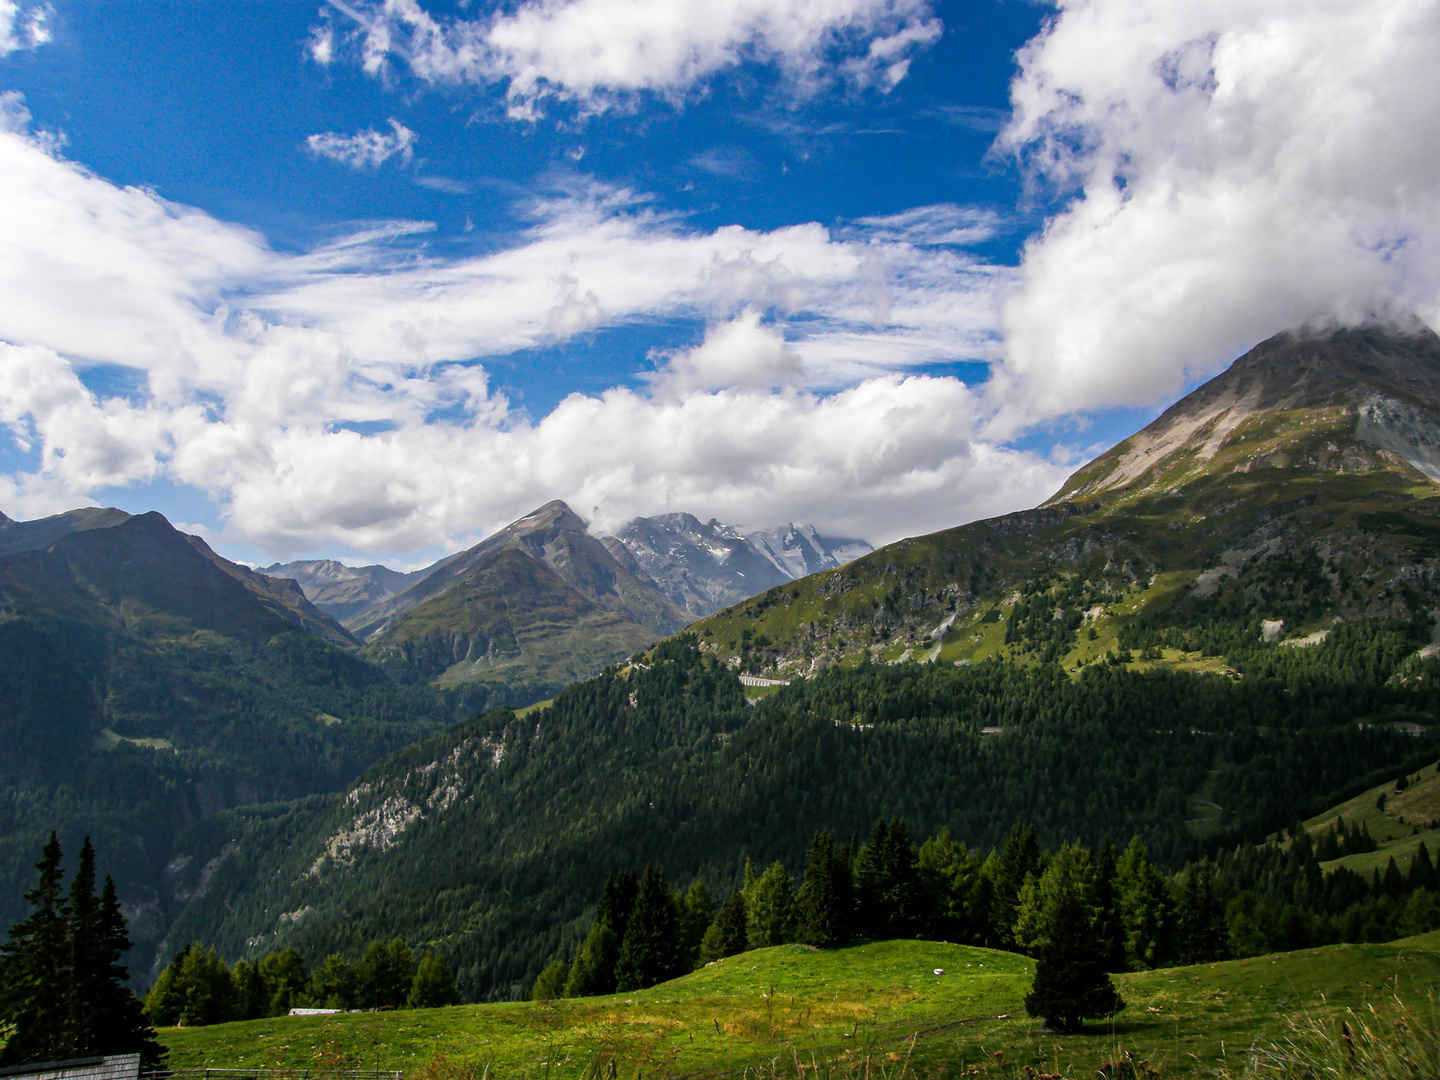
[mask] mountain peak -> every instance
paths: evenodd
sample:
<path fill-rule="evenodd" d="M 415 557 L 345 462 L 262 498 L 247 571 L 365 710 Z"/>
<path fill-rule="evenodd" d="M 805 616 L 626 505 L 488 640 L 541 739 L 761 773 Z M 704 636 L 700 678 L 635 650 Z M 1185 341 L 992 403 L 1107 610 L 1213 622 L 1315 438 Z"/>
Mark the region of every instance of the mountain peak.
<path fill-rule="evenodd" d="M 558 499 L 550 501 L 515 521 L 502 532 L 512 532 L 518 534 L 553 528 L 557 530 L 588 532 L 588 524 L 564 502 Z"/>
<path fill-rule="evenodd" d="M 1370 471 L 1400 465 L 1396 457 L 1431 480 L 1440 480 L 1440 337 L 1418 320 L 1401 326 L 1370 325 L 1324 331 L 1292 330 L 1273 336 L 1237 359 L 1227 370 L 1183 398 L 1151 424 L 1077 471 L 1046 505 L 1103 497 L 1108 501 L 1174 490 L 1207 477 L 1266 468 L 1334 472 Z"/>

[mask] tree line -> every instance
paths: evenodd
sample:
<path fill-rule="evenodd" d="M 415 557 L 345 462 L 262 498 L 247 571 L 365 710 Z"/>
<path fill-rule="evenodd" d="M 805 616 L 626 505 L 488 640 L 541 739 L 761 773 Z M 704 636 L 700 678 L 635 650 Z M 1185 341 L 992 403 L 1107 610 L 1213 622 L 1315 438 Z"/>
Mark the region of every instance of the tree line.
<path fill-rule="evenodd" d="M 868 840 L 837 844 L 828 829 L 814 834 L 799 887 L 779 861 L 760 874 L 746 861 L 743 883 L 716 907 L 704 882 L 697 879 L 683 895 L 669 888 L 662 865 L 652 863 L 639 880 L 632 869 L 620 869 L 605 881 L 589 931 L 570 962 L 556 958 L 536 978 L 532 998 L 577 997 L 645 988 L 746 950 L 795 942 L 828 949 L 863 939 L 923 938 L 1018 951 L 1045 961 L 1037 971 L 1037 1013 L 1063 1029 L 1114 1000 L 1099 974 L 1212 961 L 1342 941 L 1377 941 L 1440 928 L 1440 874 L 1422 843 L 1406 875 L 1393 863 L 1368 878 L 1342 867 L 1323 874 L 1315 856 L 1368 838 L 1368 833 L 1339 821 L 1314 841 L 1302 827 L 1259 845 L 1246 845 L 1189 863 L 1175 874 L 1163 874 L 1138 836 L 1123 851 L 1106 839 L 1093 850 L 1077 842 L 1043 851 L 1032 826 L 1015 825 L 1003 846 L 982 854 L 942 832 L 917 845 L 899 817 L 877 822 Z M 1089 1002 L 1080 1013 L 1068 1014 L 1055 996 Z"/>
<path fill-rule="evenodd" d="M 62 849 L 54 832 L 42 849 L 36 884 L 24 895 L 30 913 L 11 927 L 6 943 L 0 947 L 0 1024 L 4 1037 L 0 1065 L 11 1066 L 100 1055 L 139 1052 L 143 1064 L 152 1068 L 163 1060 L 167 1049 L 159 1044 L 136 996 L 127 985 L 128 974 L 120 959 L 131 946 L 113 880 L 107 875 L 97 895 L 95 852 L 87 836 L 82 846 L 68 891 L 63 888 Z"/>
<path fill-rule="evenodd" d="M 1038 957 L 1076 946 L 1057 926 L 1084 923 L 1084 941 L 1100 943 L 1092 965 L 1102 974 L 1174 963 L 1221 959 L 1229 954 L 1224 906 L 1208 859 L 1171 878 L 1158 871 L 1139 837 L 1122 852 L 1105 840 L 1096 851 L 1072 842 L 1053 852 L 1041 850 L 1034 827 L 1017 825 L 1001 848 L 981 854 L 943 832 L 917 846 L 902 818 L 877 821 L 868 840 L 837 844 L 828 828 L 814 835 L 799 888 L 779 861 L 761 873 L 747 860 L 743 883 L 717 907 L 699 879 L 683 895 L 670 889 L 660 864 L 652 864 L 638 881 L 633 869 L 618 870 L 605 881 L 589 931 L 570 963 L 557 958 L 535 980 L 532 997 L 577 997 L 643 988 L 747 950 L 796 942 L 826 949 L 863 939 L 925 938 L 1019 951 Z M 1079 1020 L 1055 1014 L 1056 1021 Z"/>
<path fill-rule="evenodd" d="M 400 937 L 389 942 L 373 941 L 357 962 L 332 952 L 313 971 L 295 946 L 273 951 L 253 963 L 242 958 L 231 967 L 215 951 L 196 942 L 181 949 L 162 972 L 144 1000 L 145 1015 L 157 1026 L 196 1026 L 285 1015 L 297 1007 L 355 1010 L 431 1008 L 461 1003 L 451 970 L 439 956 L 429 951 L 420 959 Z"/>

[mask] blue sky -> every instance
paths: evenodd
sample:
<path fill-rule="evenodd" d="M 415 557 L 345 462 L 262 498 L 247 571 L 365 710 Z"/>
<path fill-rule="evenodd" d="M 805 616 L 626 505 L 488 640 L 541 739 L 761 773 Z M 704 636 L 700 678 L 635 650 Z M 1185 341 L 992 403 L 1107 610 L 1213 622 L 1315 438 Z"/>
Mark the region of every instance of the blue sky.
<path fill-rule="evenodd" d="M 1268 334 L 1305 321 L 1351 321 L 1398 307 L 1434 319 L 1435 81 L 1421 60 L 1436 35 L 1434 5 L 1414 2 L 1329 3 L 1321 16 L 1284 3 L 1044 3 L 917 0 L 516 0 L 449 4 L 402 0 L 212 5 L 0 0 L 0 290 L 0 509 L 22 518 L 92 501 L 164 512 L 233 556 L 256 561 L 319 554 L 411 564 L 470 541 L 551 498 L 564 498 L 603 529 L 635 515 L 682 510 L 754 527 L 796 519 L 879 542 L 1029 505 L 1048 495 L 1079 460 L 1144 424 L 1173 398 Z M 1394 119 L 1380 126 L 1349 107 L 1362 99 Z"/>

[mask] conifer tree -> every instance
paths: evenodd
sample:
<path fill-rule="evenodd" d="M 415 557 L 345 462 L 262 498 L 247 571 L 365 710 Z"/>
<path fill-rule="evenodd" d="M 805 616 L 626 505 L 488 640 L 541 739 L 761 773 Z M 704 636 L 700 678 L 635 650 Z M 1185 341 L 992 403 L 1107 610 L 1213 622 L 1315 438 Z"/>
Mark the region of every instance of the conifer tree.
<path fill-rule="evenodd" d="M 65 970 L 65 946 L 63 917 L 61 909 L 62 853 L 56 834 L 52 832 L 36 865 L 39 880 L 25 895 L 31 914 L 11 928 L 8 941 L 0 950 L 0 1013 L 16 1029 L 0 1054 L 0 1065 L 6 1066 L 64 1058 L 63 1034 L 67 1023 L 65 989 L 57 974 Z"/>
<path fill-rule="evenodd" d="M 1405 879 L 1400 873 L 1393 855 L 1388 860 L 1384 874 L 1381 880 L 1381 889 L 1384 894 L 1394 899 L 1398 898 L 1405 890 Z"/>
<path fill-rule="evenodd" d="M 965 844 L 956 842 L 945 827 L 938 835 L 927 840 L 919 849 L 918 866 L 928 925 L 925 935 L 931 939 L 959 943 L 979 943 L 983 937 L 988 903 L 979 901 L 980 918 L 976 918 L 977 890 L 981 883 L 981 860 L 973 856 Z"/>
<path fill-rule="evenodd" d="M 270 994 L 257 966 L 243 959 L 236 962 L 231 974 L 236 987 L 236 1019 L 261 1019 L 269 1014 Z"/>
<path fill-rule="evenodd" d="M 1042 860 L 1034 827 L 1018 823 L 1012 829 L 1002 851 L 996 856 L 991 875 L 995 887 L 991 921 L 996 940 L 990 944 L 1002 948 L 1015 947 L 1014 929 L 1021 891 L 1028 876 L 1040 873 Z"/>
<path fill-rule="evenodd" d="M 748 943 L 748 920 L 744 896 L 742 890 L 735 890 L 723 902 L 713 922 L 702 940 L 700 962 L 704 964 L 746 951 Z"/>
<path fill-rule="evenodd" d="M 95 1010 L 95 1040 L 84 1053 L 139 1052 L 144 1068 L 155 1068 L 161 1065 L 168 1053 L 168 1049 L 157 1041 L 155 1031 L 144 1015 L 142 1003 L 127 984 L 128 972 L 120 961 L 131 946 L 113 879 L 108 874 L 103 884 L 99 900 L 96 962 L 98 975 L 94 982 L 97 999 Z"/>
<path fill-rule="evenodd" d="M 798 931 L 801 942 L 821 948 L 829 948 L 845 943 L 849 938 L 852 902 L 848 867 L 838 858 L 829 829 L 815 833 L 806 862 L 805 875 L 798 897 Z"/>
<path fill-rule="evenodd" d="M 1181 959 L 1186 963 L 1201 963 L 1225 959 L 1229 952 L 1224 912 L 1214 885 L 1212 868 L 1208 857 L 1191 867 L 1183 882 L 1178 909 L 1178 917 Z"/>
<path fill-rule="evenodd" d="M 565 997 L 596 996 L 613 992 L 616 988 L 616 969 L 623 940 L 636 900 L 638 885 L 633 870 L 625 868 L 609 876 L 602 887 L 594 921 L 576 955 L 565 985 Z"/>
<path fill-rule="evenodd" d="M 1422 889 L 1435 889 L 1440 882 L 1436 869 L 1423 839 L 1419 844 L 1415 855 L 1412 860 L 1406 879 L 1406 885 L 1409 890 Z"/>
<path fill-rule="evenodd" d="M 594 996 L 611 993 L 615 990 L 615 968 L 621 944 L 610 925 L 598 917 L 592 924 L 586 938 L 577 951 L 564 988 L 564 996 L 568 998 Z"/>
<path fill-rule="evenodd" d="M 641 880 L 620 951 L 615 974 L 617 991 L 643 989 L 678 976 L 687 970 L 681 938 L 679 903 L 666 882 L 663 869 L 659 864 L 650 864 Z"/>
<path fill-rule="evenodd" d="M 258 964 L 259 973 L 269 993 L 267 1016 L 284 1016 L 294 1007 L 301 1003 L 308 977 L 305 960 L 297 948 L 288 945 L 286 948 L 266 955 Z"/>
<path fill-rule="evenodd" d="M 1030 1015 L 1043 1018 L 1049 1026 L 1060 1032 L 1079 1031 L 1084 1019 L 1110 1016 L 1125 1007 L 1106 970 L 1105 946 L 1096 933 L 1092 867 L 1087 851 L 1067 844 L 1058 852 L 1038 883 L 1041 934 L 1037 946 L 1037 965 L 1032 989 L 1024 1001 Z"/>
<path fill-rule="evenodd" d="M 161 974 L 145 999 L 144 1010 L 149 1021 L 158 1026 L 182 1025 L 202 1026 L 236 1019 L 235 985 L 230 971 L 213 948 L 207 950 L 197 942 L 181 950 Z"/>
<path fill-rule="evenodd" d="M 460 1004 L 462 1000 L 450 968 L 439 955 L 430 951 L 417 964 L 406 1004 L 411 1008 L 433 1008 Z M 559 996 L 566 980 L 566 972 L 562 961 L 556 961 L 560 966 L 560 970 L 552 975 L 553 997 Z"/>
<path fill-rule="evenodd" d="M 1118 885 L 1118 850 L 1107 835 L 1102 841 L 1094 860 L 1094 901 L 1096 909 L 1096 932 L 1104 946 L 1107 972 L 1119 972 L 1127 970 L 1124 923 L 1121 918 Z"/>
<path fill-rule="evenodd" d="M 716 909 L 707 887 L 701 879 L 695 879 L 686 895 L 682 915 L 682 942 L 687 969 L 695 967 L 705 933 L 713 922 L 716 914 Z"/>
<path fill-rule="evenodd" d="M 856 918 L 867 937 L 914 937 L 922 928 L 922 896 L 918 867 L 918 853 L 903 820 L 896 816 L 887 823 L 883 819 L 877 822 L 870 841 L 861 850 L 857 858 L 854 879 Z"/>
<path fill-rule="evenodd" d="M 634 871 L 629 868 L 624 868 L 609 877 L 603 887 L 597 910 L 597 920 L 603 920 L 612 928 L 618 940 L 623 941 L 628 929 L 629 920 L 637 899 L 639 886 Z"/>
<path fill-rule="evenodd" d="M 311 972 L 307 987 L 307 998 L 319 1007 L 327 1008 L 350 1009 L 356 1006 L 357 981 L 355 967 L 338 954 L 326 955 L 325 960 Z M 239 989 L 237 984 L 236 1005 L 237 1015 L 244 1011 L 239 1001 Z"/>
<path fill-rule="evenodd" d="M 1167 882 L 1152 863 L 1148 850 L 1137 835 L 1119 860 L 1117 878 L 1119 889 L 1121 919 L 1126 931 L 1126 963 L 1134 970 L 1159 967 L 1171 961 L 1175 946 L 1174 905 Z"/>
<path fill-rule="evenodd" d="M 795 928 L 795 898 L 793 880 L 782 864 L 776 861 L 757 880 L 746 898 L 747 930 L 748 947 L 752 949 L 780 945 L 794 940 Z"/>
<path fill-rule="evenodd" d="M 412 951 L 404 941 L 397 937 L 387 944 L 380 941 L 371 942 L 356 969 L 356 999 L 361 1008 L 403 1008 L 406 1003 L 416 970 Z"/>

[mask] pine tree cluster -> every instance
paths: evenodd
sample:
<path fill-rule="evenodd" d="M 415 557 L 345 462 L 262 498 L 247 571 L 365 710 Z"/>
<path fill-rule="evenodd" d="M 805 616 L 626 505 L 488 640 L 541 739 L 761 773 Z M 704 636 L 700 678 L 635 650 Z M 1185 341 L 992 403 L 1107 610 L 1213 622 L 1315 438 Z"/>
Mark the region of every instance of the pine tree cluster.
<path fill-rule="evenodd" d="M 127 985 L 128 974 L 120 959 L 131 946 L 113 881 L 108 874 L 97 896 L 95 851 L 86 837 L 70 887 L 62 896 L 62 850 L 53 832 L 36 866 L 39 880 L 25 896 L 30 914 L 11 928 L 8 940 L 0 949 L 0 1015 L 11 1032 L 0 1053 L 0 1065 L 8 1066 L 85 1057 L 139 1052 L 143 1064 L 154 1067 L 162 1061 L 167 1050 L 158 1043 L 135 995 Z"/>
<path fill-rule="evenodd" d="M 813 837 L 799 891 L 782 863 L 774 863 L 762 874 L 747 860 L 741 885 L 716 910 L 704 882 L 696 880 L 684 898 L 667 887 L 662 867 L 653 864 L 640 882 L 628 868 L 611 875 L 604 886 L 592 925 L 572 964 L 556 959 L 538 976 L 531 995 L 536 998 L 577 997 L 644 988 L 741 951 L 799 941 L 821 949 L 864 939 L 922 937 L 1022 951 L 1040 960 L 1035 1005 L 1062 1030 L 1119 1006 L 1107 973 L 1174 963 L 1219 959 L 1229 955 L 1224 908 L 1208 859 L 1171 880 L 1160 872 L 1137 837 L 1123 854 L 1107 841 L 1095 855 L 1081 845 L 1067 845 L 1054 855 L 1040 850 L 1033 827 L 1016 826 L 1002 849 L 982 855 L 953 840 L 947 830 L 916 847 L 902 818 L 877 821 L 868 841 L 837 845 L 828 829 Z M 1076 977 L 1093 984 L 1073 1015 L 1048 1003 L 1071 993 Z"/>
<path fill-rule="evenodd" d="M 194 1026 L 286 1015 L 294 1006 L 353 1010 L 427 1008 L 458 1004 L 460 1000 L 450 968 L 432 951 L 418 960 L 402 938 L 388 942 L 373 941 L 358 962 L 352 962 L 338 954 L 331 954 L 311 972 L 301 952 L 293 946 L 270 953 L 253 963 L 242 959 L 229 968 L 213 947 L 208 949 L 198 942 L 185 946 L 167 965 L 145 998 L 144 1011 L 156 1026 Z"/>

